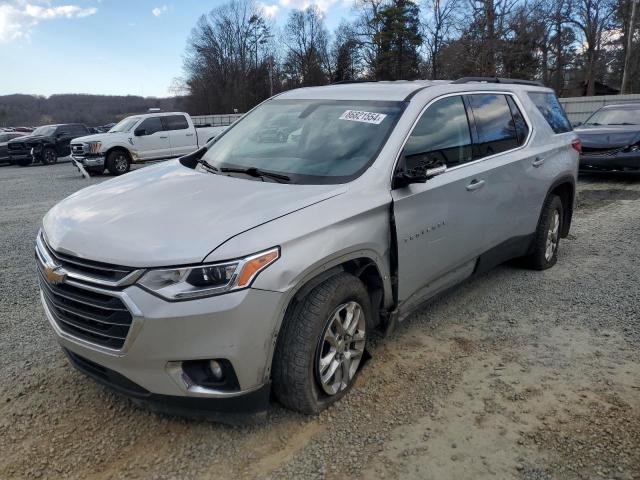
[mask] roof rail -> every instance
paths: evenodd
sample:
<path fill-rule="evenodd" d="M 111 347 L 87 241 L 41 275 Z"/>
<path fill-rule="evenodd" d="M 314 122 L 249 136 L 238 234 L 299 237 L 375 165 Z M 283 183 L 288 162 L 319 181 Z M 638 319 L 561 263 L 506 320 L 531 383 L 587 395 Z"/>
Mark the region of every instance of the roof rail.
<path fill-rule="evenodd" d="M 378 81 L 379 80 L 361 79 L 351 79 L 349 80 L 342 80 L 334 82 L 331 82 L 330 85 L 350 84 L 367 83 L 377 83 Z"/>
<path fill-rule="evenodd" d="M 452 84 L 461 84 L 475 82 L 487 83 L 510 84 L 516 84 L 536 86 L 545 87 L 542 83 L 538 81 L 531 81 L 527 80 L 513 79 L 494 77 L 463 77 L 452 82 Z"/>

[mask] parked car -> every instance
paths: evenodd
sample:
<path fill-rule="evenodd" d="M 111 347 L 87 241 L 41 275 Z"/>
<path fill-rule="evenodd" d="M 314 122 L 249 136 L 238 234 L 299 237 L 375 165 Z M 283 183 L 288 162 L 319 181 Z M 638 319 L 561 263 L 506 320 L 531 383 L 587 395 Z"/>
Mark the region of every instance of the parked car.
<path fill-rule="evenodd" d="M 87 127 L 82 124 L 58 124 L 38 127 L 31 134 L 15 139 L 9 141 L 7 145 L 11 162 L 21 166 L 26 166 L 36 162 L 40 162 L 45 165 L 56 163 L 58 158 L 70 155 L 70 143 L 72 139 L 80 135 L 86 135 L 88 131 Z"/>
<path fill-rule="evenodd" d="M 580 159 L 580 171 L 640 171 L 640 103 L 629 103 L 631 104 L 608 105 L 603 107 L 590 116 L 586 122 L 575 129 L 582 142 L 582 153 Z"/>
<path fill-rule="evenodd" d="M 552 90 L 531 83 L 498 79 L 462 79 L 451 83 L 419 81 L 348 84 L 290 90 L 260 105 L 228 129 L 220 138 L 195 152 L 77 192 L 49 210 L 37 238 L 37 261 L 44 311 L 71 363 L 93 379 L 155 408 L 186 414 L 198 412 L 264 412 L 272 391 L 281 404 L 304 413 L 316 413 L 343 397 L 352 387 L 363 358 L 366 343 L 375 331 L 387 332 L 427 300 L 466 279 L 511 258 L 521 257 L 533 269 L 544 270 L 557 263 L 559 241 L 568 235 L 573 214 L 579 143 Z M 263 143 L 252 139 L 271 119 L 282 113 L 296 116 L 301 133 L 290 143 Z M 136 118 L 127 131 L 142 122 Z"/>
<path fill-rule="evenodd" d="M 8 141 L 12 139 L 20 137 L 25 135 L 25 133 L 17 132 L 0 132 L 0 163 L 11 163 L 7 146 Z"/>
<path fill-rule="evenodd" d="M 191 153 L 221 133 L 227 127 L 196 128 L 188 114 L 180 112 L 166 112 L 131 116 L 124 119 L 107 132 L 74 139 L 72 143 L 72 159 L 80 164 L 90 173 L 102 173 L 106 167 L 112 175 L 120 175 L 129 171 L 131 163 L 135 163 L 177 157 Z"/>

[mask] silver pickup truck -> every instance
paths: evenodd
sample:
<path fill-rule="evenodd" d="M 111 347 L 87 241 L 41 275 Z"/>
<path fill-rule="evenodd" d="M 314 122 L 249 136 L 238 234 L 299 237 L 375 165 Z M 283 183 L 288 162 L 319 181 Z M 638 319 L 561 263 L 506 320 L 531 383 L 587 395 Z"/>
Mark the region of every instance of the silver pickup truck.
<path fill-rule="evenodd" d="M 540 271 L 556 264 L 560 239 L 568 235 L 573 210 L 580 144 L 552 90 L 528 82 L 497 79 L 463 79 L 452 82 L 407 81 L 348 84 L 292 90 L 262 103 L 207 146 L 181 159 L 158 164 L 77 192 L 51 209 L 45 216 L 36 249 L 42 301 L 46 315 L 71 364 L 99 382 L 152 407 L 191 415 L 199 412 L 233 414 L 265 412 L 271 393 L 285 406 L 306 413 L 316 413 L 344 396 L 352 387 L 373 332 L 386 333 L 427 300 L 466 279 L 507 260 L 522 257 L 522 263 Z"/>

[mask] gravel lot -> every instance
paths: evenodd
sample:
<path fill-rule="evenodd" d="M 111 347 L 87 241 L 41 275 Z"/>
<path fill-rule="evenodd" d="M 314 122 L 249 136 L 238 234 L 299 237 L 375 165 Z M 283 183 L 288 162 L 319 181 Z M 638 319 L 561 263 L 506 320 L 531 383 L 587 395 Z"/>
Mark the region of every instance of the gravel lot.
<path fill-rule="evenodd" d="M 265 424 L 237 428 L 152 414 L 105 390 L 69 367 L 40 309 L 33 263 L 33 242 L 42 216 L 53 204 L 82 187 L 108 178 L 82 179 L 69 163 L 46 167 L 0 167 L 0 332 L 0 478 L 345 478 L 484 479 L 640 479 L 640 248 L 640 177 L 582 177 L 579 204 L 571 236 L 561 243 L 559 265 L 546 272 L 531 272 L 507 264 L 433 302 L 402 324 L 392 336 L 371 346 L 371 357 L 350 396 L 318 417 L 300 416 L 273 404 Z"/>

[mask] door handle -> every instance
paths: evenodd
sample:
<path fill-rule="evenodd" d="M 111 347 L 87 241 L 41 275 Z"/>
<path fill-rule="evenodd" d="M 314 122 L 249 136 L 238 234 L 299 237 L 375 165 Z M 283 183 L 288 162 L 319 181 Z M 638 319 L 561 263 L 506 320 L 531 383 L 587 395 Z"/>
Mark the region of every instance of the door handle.
<path fill-rule="evenodd" d="M 168 138 L 168 136 L 159 136 L 159 138 L 164 139 Z"/>
<path fill-rule="evenodd" d="M 471 183 L 466 186 L 466 190 L 469 191 L 473 191 L 477 190 L 481 188 L 485 185 L 485 181 L 484 180 L 480 180 L 474 179 Z"/>
<path fill-rule="evenodd" d="M 189 137 L 193 136 L 195 134 L 191 133 L 187 133 L 186 136 Z"/>
<path fill-rule="evenodd" d="M 544 164 L 545 160 L 545 158 L 540 157 L 536 157 L 532 163 L 532 164 L 534 167 L 538 167 Z"/>

